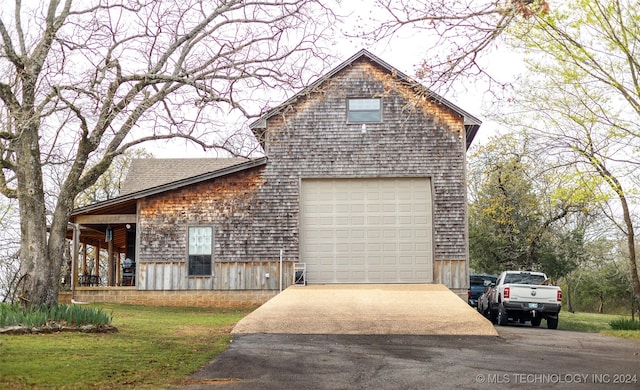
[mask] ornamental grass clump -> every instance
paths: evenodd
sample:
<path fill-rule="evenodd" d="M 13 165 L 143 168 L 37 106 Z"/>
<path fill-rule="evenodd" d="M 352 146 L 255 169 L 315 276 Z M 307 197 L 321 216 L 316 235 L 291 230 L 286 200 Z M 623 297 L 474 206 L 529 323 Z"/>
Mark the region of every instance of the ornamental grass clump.
<path fill-rule="evenodd" d="M 62 325 L 73 326 L 95 325 L 100 326 L 110 325 L 112 321 L 112 316 L 105 313 L 100 309 L 75 305 L 56 304 L 48 306 L 23 308 L 16 304 L 0 304 L 0 327 L 20 326 L 25 327 L 40 327 L 54 323 Z"/>
<path fill-rule="evenodd" d="M 636 320 L 629 318 L 623 318 L 625 317 L 614 320 L 612 320 L 609 324 L 613 330 L 640 330 L 640 320 Z"/>

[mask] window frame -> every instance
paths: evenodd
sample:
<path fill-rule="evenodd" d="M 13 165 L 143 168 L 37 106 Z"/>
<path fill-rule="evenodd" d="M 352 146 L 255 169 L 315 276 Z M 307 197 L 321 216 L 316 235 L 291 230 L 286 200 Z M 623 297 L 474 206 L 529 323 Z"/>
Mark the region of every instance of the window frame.
<path fill-rule="evenodd" d="M 382 123 L 383 121 L 382 109 L 383 103 L 382 98 L 360 97 L 349 97 L 346 101 L 346 107 L 347 123 L 357 124 L 376 123 Z M 351 103 L 352 101 L 375 101 L 379 104 L 377 109 L 366 108 L 360 109 L 355 108 L 351 109 Z M 376 119 L 372 120 L 366 119 L 362 119 L 358 120 L 356 117 L 355 121 L 352 117 L 352 113 L 355 114 L 362 114 L 366 115 L 371 114 L 377 114 Z"/>
<path fill-rule="evenodd" d="M 209 277 L 213 276 L 213 270 L 215 231 L 213 225 L 193 225 L 187 226 L 186 243 L 186 259 L 187 277 Z M 209 229 L 210 235 L 209 251 L 206 253 L 192 253 L 192 247 L 191 243 L 192 231 L 194 229 Z M 199 262 L 199 263 L 192 266 L 192 262 Z M 208 264 L 204 264 L 207 260 L 208 256 Z"/>

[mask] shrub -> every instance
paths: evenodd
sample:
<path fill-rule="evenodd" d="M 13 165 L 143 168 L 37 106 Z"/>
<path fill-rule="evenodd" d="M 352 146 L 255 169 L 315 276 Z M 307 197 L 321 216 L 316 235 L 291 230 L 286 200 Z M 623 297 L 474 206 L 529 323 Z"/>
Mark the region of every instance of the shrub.
<path fill-rule="evenodd" d="M 634 320 L 630 318 L 621 318 L 614 320 L 612 320 L 609 324 L 613 330 L 640 330 L 640 320 Z"/>

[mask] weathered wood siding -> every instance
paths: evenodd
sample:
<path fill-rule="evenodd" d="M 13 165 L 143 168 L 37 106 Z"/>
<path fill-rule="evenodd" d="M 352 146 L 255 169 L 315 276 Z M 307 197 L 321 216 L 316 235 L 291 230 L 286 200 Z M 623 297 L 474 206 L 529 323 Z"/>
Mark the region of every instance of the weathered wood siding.
<path fill-rule="evenodd" d="M 139 230 L 140 237 L 137 257 L 139 266 L 137 285 L 141 290 L 177 290 L 279 289 L 279 252 L 283 248 L 283 286 L 288 287 L 293 279 L 291 272 L 296 257 L 291 252 L 294 240 L 288 239 L 290 232 L 286 229 L 289 210 L 284 211 L 284 205 L 276 206 L 265 188 L 270 188 L 263 178 L 263 166 L 162 194 L 139 201 Z M 213 226 L 214 232 L 213 276 L 187 276 L 187 232 L 189 226 Z"/>
<path fill-rule="evenodd" d="M 435 282 L 438 283 L 443 284 L 452 289 L 467 289 L 469 284 L 468 279 L 468 267 L 467 262 L 462 260 L 446 261 L 437 261 L 435 263 Z"/>
<path fill-rule="evenodd" d="M 199 276 L 195 277 L 187 277 L 187 266 L 186 262 L 144 262 L 139 270 L 138 289 L 143 290 L 278 290 L 280 286 L 280 263 L 276 261 L 270 262 L 215 262 L 213 270 L 214 276 L 210 277 Z M 285 288 L 291 285 L 293 281 L 293 262 L 282 262 L 282 287 Z"/>
<path fill-rule="evenodd" d="M 139 204 L 139 244 L 137 260 L 140 265 L 138 289 L 273 289 L 276 277 L 265 281 L 264 274 L 274 275 L 273 264 L 277 263 L 281 248 L 287 264 L 305 260 L 299 258 L 300 183 L 302 178 L 332 178 L 429 177 L 433 187 L 433 232 L 434 282 L 441 282 L 451 287 L 466 285 L 467 254 L 465 158 L 465 135 L 462 116 L 426 97 L 417 97 L 413 89 L 364 57 L 338 73 L 287 109 L 267 120 L 264 143 L 269 161 L 266 165 L 144 199 Z M 193 278 L 186 277 L 187 227 L 193 225 L 212 225 L 215 231 L 214 276 Z M 360 124 L 347 124 L 346 100 L 350 98 L 382 97 L 383 123 L 368 123 L 364 134 Z"/>

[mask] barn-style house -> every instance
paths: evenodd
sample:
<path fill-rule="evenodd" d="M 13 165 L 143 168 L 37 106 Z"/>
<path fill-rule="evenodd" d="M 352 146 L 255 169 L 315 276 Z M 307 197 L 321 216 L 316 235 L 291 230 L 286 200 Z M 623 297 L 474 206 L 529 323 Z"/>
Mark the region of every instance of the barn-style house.
<path fill-rule="evenodd" d="M 77 209 L 72 213 L 73 238 L 80 247 L 94 246 L 110 252 L 108 274 L 96 277 L 97 266 L 88 270 L 86 251 L 76 250 L 75 265 L 82 275 L 74 287 L 74 299 L 82 301 L 106 301 L 217 306 L 262 303 L 293 283 L 441 283 L 463 296 L 468 286 L 468 250 L 466 202 L 466 152 L 482 123 L 475 117 L 418 83 L 364 49 L 250 125 L 265 154 L 255 159 L 135 159 L 119 197 Z M 102 281 L 102 286 L 90 285 Z"/>

